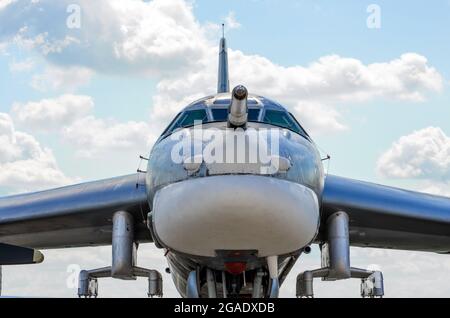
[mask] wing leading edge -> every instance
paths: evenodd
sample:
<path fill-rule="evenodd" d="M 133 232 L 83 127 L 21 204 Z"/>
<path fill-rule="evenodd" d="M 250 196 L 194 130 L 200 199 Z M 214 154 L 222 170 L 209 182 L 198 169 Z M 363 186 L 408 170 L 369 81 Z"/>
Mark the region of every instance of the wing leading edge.
<path fill-rule="evenodd" d="M 135 218 L 137 231 L 136 236 L 137 241 L 146 242 L 151 240 L 149 232 L 145 226 L 144 221 L 149 210 L 145 186 L 139 182 L 139 174 L 125 176 L 81 184 L 40 192 L 0 198 L 0 242 L 14 245 L 40 249 L 105 245 L 111 244 L 112 222 L 112 216 L 114 212 L 124 210 L 130 212 Z"/>
<path fill-rule="evenodd" d="M 431 195 L 394 188 L 330 175 L 326 178 L 322 206 L 322 214 L 324 219 L 336 211 L 344 211 L 350 216 L 350 243 L 354 246 L 386 248 L 423 251 L 431 251 L 441 253 L 450 253 L 450 198 Z"/>

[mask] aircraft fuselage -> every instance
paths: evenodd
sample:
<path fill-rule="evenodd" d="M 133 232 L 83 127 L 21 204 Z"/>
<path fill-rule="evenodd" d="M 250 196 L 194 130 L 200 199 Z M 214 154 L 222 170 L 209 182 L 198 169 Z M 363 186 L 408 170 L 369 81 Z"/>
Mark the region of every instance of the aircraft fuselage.
<path fill-rule="evenodd" d="M 152 212 L 152 234 L 155 241 L 167 250 L 167 256 L 174 281 L 180 293 L 185 296 L 187 278 L 190 272 L 199 268 L 207 268 L 215 271 L 215 275 L 222 272 L 234 279 L 237 273 L 231 274 L 227 264 L 245 264 L 246 278 L 250 283 L 260 269 L 267 271 L 266 257 L 277 256 L 279 271 L 285 276 L 303 249 L 315 239 L 318 232 L 320 203 L 324 180 L 324 174 L 320 155 L 311 139 L 303 132 L 268 123 L 270 111 L 283 113 L 287 116 L 292 116 L 278 104 L 257 96 L 251 97 L 249 102 L 259 114 L 242 129 L 229 129 L 226 121 L 216 121 L 214 115 L 219 113 L 229 101 L 229 94 L 220 94 L 194 103 L 181 112 L 176 118 L 188 117 L 192 111 L 205 110 L 208 117 L 202 119 L 201 124 L 170 131 L 170 126 L 155 145 L 150 154 L 146 181 L 149 201 Z M 245 294 L 245 288 L 239 291 Z"/>

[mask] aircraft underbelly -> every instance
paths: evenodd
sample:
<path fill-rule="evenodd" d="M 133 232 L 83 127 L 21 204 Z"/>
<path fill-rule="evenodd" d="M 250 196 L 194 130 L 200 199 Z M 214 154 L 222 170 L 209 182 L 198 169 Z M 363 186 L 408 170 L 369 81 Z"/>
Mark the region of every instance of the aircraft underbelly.
<path fill-rule="evenodd" d="M 153 203 L 154 227 L 159 240 L 167 247 L 175 251 L 197 256 L 215 257 L 218 250 L 257 250 L 259 257 L 282 255 L 296 251 L 309 244 L 316 236 L 319 224 L 319 208 L 317 196 L 311 189 L 296 183 L 270 177 L 247 175 L 222 175 L 188 180 L 170 185 L 157 192 Z"/>

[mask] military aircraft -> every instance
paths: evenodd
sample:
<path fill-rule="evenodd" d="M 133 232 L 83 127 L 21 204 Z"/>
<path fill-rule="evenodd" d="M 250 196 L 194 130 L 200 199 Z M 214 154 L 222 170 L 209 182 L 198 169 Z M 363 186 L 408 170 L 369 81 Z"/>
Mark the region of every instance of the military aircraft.
<path fill-rule="evenodd" d="M 98 296 L 98 279 L 104 277 L 132 280 L 141 277 L 148 277 L 148 296 L 162 296 L 162 275 L 156 270 L 137 267 L 137 250 L 140 243 L 153 242 L 166 256 L 174 283 L 181 296 L 193 298 L 205 297 L 212 298 L 276 298 L 286 277 L 302 254 L 310 252 L 312 243 L 320 246 L 322 268 L 297 274 L 297 297 L 313 297 L 313 278 L 329 281 L 356 278 L 361 280 L 361 296 L 366 297 L 382 297 L 384 293 L 382 272 L 353 268 L 350 261 L 350 246 L 450 253 L 450 199 L 329 175 L 324 172 L 323 161 L 313 140 L 292 115 L 280 104 L 264 97 L 250 94 L 244 86 L 238 86 L 230 92 L 226 41 L 224 35 L 220 41 L 218 88 L 217 94 L 195 101 L 180 112 L 154 145 L 148 158 L 148 169 L 130 175 L 39 192 L 0 198 L 0 265 L 31 264 L 44 261 L 40 249 L 48 249 L 108 245 L 112 245 L 112 264 L 104 268 L 80 271 L 78 297 L 94 297 Z M 265 161 L 253 154 L 265 153 Z M 228 143 L 241 137 L 242 142 Z M 225 157 L 232 160 L 209 160 Z"/>

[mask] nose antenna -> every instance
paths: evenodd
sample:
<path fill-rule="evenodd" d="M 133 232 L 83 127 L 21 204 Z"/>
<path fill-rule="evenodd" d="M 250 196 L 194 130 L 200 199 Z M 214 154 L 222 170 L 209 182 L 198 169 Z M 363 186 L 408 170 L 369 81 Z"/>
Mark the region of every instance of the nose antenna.
<path fill-rule="evenodd" d="M 225 36 L 225 24 L 222 24 L 222 37 L 220 41 L 219 57 L 218 80 L 218 86 L 217 93 L 226 93 L 230 92 L 229 80 L 228 61 L 228 57 L 226 41 Z"/>

